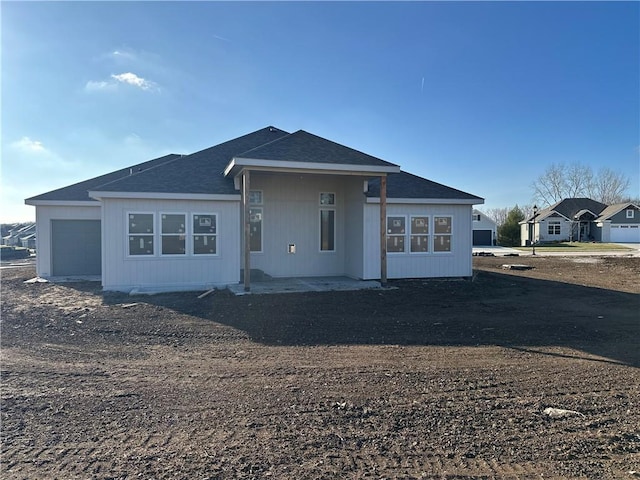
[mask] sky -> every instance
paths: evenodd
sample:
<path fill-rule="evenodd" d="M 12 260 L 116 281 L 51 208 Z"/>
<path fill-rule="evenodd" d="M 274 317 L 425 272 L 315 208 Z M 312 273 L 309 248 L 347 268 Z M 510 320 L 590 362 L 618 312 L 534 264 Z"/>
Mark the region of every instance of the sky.
<path fill-rule="evenodd" d="M 270 125 L 293 133 L 301 129 L 402 166 L 403 170 L 484 198 L 483 210 L 533 204 L 531 183 L 553 163 L 581 163 L 596 171 L 604 166 L 630 177 L 629 196 L 640 197 L 640 2 L 42 2 L 5 2 L 1 2 L 1 144 L 0 223 L 35 220 L 35 207 L 23 205 L 26 198 L 170 153 L 191 153 Z"/>

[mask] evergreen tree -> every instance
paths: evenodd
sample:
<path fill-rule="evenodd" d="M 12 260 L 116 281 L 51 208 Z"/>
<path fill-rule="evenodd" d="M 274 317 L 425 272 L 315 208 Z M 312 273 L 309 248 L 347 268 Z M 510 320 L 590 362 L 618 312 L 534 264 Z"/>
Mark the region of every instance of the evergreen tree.
<path fill-rule="evenodd" d="M 519 223 L 525 219 L 525 215 L 517 205 L 508 212 L 506 220 L 498 229 L 498 243 L 503 246 L 519 246 L 521 241 L 521 228 Z"/>

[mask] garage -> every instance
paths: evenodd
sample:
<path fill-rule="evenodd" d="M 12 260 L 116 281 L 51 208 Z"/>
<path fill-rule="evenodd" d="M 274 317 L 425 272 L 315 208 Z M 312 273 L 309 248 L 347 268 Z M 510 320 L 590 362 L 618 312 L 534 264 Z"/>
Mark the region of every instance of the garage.
<path fill-rule="evenodd" d="M 610 241 L 613 243 L 640 243 L 640 225 L 636 224 L 612 224 L 610 231 Z"/>
<path fill-rule="evenodd" d="M 473 230 L 473 246 L 492 246 L 492 230 Z"/>
<path fill-rule="evenodd" d="M 52 272 L 53 276 L 101 275 L 101 220 L 51 220 Z"/>

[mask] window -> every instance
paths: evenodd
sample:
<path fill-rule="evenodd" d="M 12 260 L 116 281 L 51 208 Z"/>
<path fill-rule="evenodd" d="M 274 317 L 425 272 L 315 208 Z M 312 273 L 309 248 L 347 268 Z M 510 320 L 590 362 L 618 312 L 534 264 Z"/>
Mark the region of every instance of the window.
<path fill-rule="evenodd" d="M 434 219 L 434 252 L 451 252 L 452 223 L 452 217 L 448 216 L 436 216 Z"/>
<path fill-rule="evenodd" d="M 626 218 L 629 219 L 633 219 L 635 211 L 632 209 L 627 209 L 626 212 Z"/>
<path fill-rule="evenodd" d="M 161 251 L 162 255 L 182 255 L 186 254 L 186 214 L 161 214 Z"/>
<path fill-rule="evenodd" d="M 193 255 L 215 255 L 217 252 L 217 216 L 214 214 L 193 214 Z"/>
<path fill-rule="evenodd" d="M 335 251 L 335 209 L 321 208 L 320 211 L 320 251 Z M 322 192 L 320 195 L 319 202 L 321 207 L 330 206 L 334 206 L 336 202 L 336 198 L 335 193 Z"/>
<path fill-rule="evenodd" d="M 560 235 L 561 231 L 561 225 L 559 221 L 550 221 L 548 224 L 548 234 L 551 235 Z"/>
<path fill-rule="evenodd" d="M 429 239 L 428 235 L 429 231 L 429 218 L 425 216 L 412 216 L 410 226 L 410 251 L 413 253 L 425 253 L 429 251 Z"/>
<path fill-rule="evenodd" d="M 321 251 L 335 251 L 335 210 L 321 209 L 320 212 L 320 224 L 321 228 L 320 241 L 321 245 L 320 246 Z"/>
<path fill-rule="evenodd" d="M 132 213 L 128 215 L 128 225 L 127 229 L 129 244 L 129 255 L 135 256 L 142 255 L 154 255 L 154 213 Z"/>
<path fill-rule="evenodd" d="M 478 222 L 482 221 L 481 220 L 481 215 L 479 214 L 473 214 L 472 217 L 473 221 Z"/>
<path fill-rule="evenodd" d="M 331 193 L 323 192 L 324 193 L 320 193 L 320 205 L 335 205 L 335 193 Z"/>
<path fill-rule="evenodd" d="M 249 194 L 249 201 L 250 205 L 262 205 L 263 201 L 263 192 L 258 190 L 251 190 Z"/>
<path fill-rule="evenodd" d="M 406 220 L 405 216 L 387 216 L 387 252 L 392 253 L 400 253 L 405 252 Z"/>

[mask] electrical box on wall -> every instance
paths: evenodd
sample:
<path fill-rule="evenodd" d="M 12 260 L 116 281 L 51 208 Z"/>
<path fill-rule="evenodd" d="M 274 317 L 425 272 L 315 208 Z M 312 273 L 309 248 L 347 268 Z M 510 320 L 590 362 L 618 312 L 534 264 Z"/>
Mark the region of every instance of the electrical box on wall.
<path fill-rule="evenodd" d="M 295 254 L 296 252 L 296 248 L 295 244 L 288 244 L 287 251 L 290 254 Z"/>

